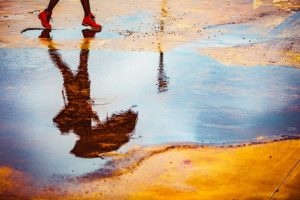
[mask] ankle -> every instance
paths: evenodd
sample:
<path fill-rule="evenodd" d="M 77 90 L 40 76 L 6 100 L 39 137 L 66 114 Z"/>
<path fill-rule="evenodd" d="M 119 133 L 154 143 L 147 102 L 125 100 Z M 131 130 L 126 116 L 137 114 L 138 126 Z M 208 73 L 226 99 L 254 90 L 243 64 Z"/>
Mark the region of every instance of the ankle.
<path fill-rule="evenodd" d="M 52 10 L 49 10 L 47 7 L 44 11 L 51 14 L 52 12 Z"/>

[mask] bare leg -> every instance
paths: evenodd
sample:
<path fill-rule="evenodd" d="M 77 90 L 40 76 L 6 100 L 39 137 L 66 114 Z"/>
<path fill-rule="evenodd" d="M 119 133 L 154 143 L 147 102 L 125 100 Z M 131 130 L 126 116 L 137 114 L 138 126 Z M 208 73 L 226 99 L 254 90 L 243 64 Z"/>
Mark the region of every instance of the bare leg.
<path fill-rule="evenodd" d="M 82 4 L 84 10 L 85 16 L 87 16 L 91 13 L 90 4 L 89 0 L 81 0 L 81 4 Z"/>
<path fill-rule="evenodd" d="M 49 12 L 52 12 L 53 8 L 56 6 L 59 1 L 60 0 L 50 0 L 50 1 L 46 10 Z"/>

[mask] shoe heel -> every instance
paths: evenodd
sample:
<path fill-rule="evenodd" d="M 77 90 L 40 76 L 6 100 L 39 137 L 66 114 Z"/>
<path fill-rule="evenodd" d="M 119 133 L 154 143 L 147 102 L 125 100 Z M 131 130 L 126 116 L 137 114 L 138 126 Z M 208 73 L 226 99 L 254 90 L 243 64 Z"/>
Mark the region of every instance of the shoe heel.
<path fill-rule="evenodd" d="M 89 26 L 86 24 L 82 23 L 83 26 Z"/>

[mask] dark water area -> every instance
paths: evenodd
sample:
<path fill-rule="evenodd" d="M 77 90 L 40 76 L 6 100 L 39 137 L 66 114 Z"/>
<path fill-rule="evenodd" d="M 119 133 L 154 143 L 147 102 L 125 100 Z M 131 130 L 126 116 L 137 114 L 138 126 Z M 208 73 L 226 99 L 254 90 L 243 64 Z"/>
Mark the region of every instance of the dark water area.
<path fill-rule="evenodd" d="M 185 45 L 168 52 L 145 52 L 79 49 L 72 50 L 46 49 L 0 49 L 1 58 L 0 77 L 0 165 L 9 165 L 37 176 L 66 175 L 80 175 L 97 169 L 109 159 L 99 158 L 99 154 L 113 151 L 124 152 L 136 145 L 143 146 L 186 142 L 212 144 L 219 144 L 241 142 L 254 139 L 258 137 L 274 137 L 284 135 L 300 135 L 300 73 L 298 69 L 283 66 L 251 67 L 227 66 L 221 64 L 209 57 L 200 55 L 190 45 Z"/>

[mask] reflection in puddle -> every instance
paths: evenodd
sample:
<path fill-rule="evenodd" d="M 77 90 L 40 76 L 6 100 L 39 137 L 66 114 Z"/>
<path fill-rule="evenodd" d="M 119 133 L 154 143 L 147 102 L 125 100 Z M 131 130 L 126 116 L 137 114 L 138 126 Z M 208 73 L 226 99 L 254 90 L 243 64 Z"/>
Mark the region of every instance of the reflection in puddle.
<path fill-rule="evenodd" d="M 55 40 L 61 41 L 66 40 L 73 40 L 82 38 L 81 31 L 82 30 L 77 28 L 75 29 L 52 29 L 52 31 L 55 35 Z M 41 32 L 44 29 L 38 28 L 28 28 L 21 31 L 21 33 L 25 36 L 29 38 L 37 38 L 39 37 Z M 108 38 L 123 38 L 123 36 L 118 33 L 112 32 L 106 29 L 102 30 L 101 35 L 101 37 L 99 33 L 99 37 L 103 39 Z M 96 34 L 94 37 L 97 38 L 98 38 Z"/>
<path fill-rule="evenodd" d="M 122 153 L 137 145 L 143 146 L 185 142 L 217 144 L 240 142 L 263 137 L 274 137 L 284 135 L 298 135 L 300 128 L 300 71 L 289 67 L 234 67 L 226 66 L 207 56 L 199 55 L 195 47 L 204 46 L 223 46 L 242 43 L 241 34 L 247 27 L 216 38 L 182 46 L 171 51 L 165 52 L 163 33 L 167 32 L 164 21 L 168 16 L 167 1 L 163 0 L 162 4 L 157 46 L 158 52 L 144 52 L 100 50 L 88 50 L 93 41 L 93 37 L 102 37 L 84 29 L 83 34 L 89 37 L 82 40 L 81 49 L 65 50 L 57 50 L 47 31 L 35 33 L 37 37 L 41 36 L 48 49 L 0 49 L 2 56 L 0 86 L 1 91 L 0 122 L 1 129 L 0 164 L 10 165 L 22 170 L 49 176 L 53 174 L 80 175 L 98 169 L 111 158 L 105 156 L 104 160 L 95 158 L 101 153 L 115 151 Z M 82 31 L 76 31 L 76 38 L 82 38 Z M 137 113 L 131 106 L 138 105 L 138 124 Z M 58 32 L 54 29 L 55 40 Z M 250 37 L 259 39 L 255 34 Z M 80 62 L 77 67 L 78 53 Z M 69 134 L 65 138 L 60 134 Z M 231 29 L 233 25 L 225 27 Z M 69 32 L 65 29 L 64 34 Z"/>
<path fill-rule="evenodd" d="M 84 38 L 81 45 L 80 58 L 80 63 L 75 74 L 72 71 L 68 65 L 62 59 L 61 55 L 52 43 L 49 33 L 49 30 L 43 30 L 40 36 L 40 38 L 49 40 L 48 51 L 50 58 L 53 63 L 59 70 L 63 78 L 64 89 L 62 93 L 64 101 L 64 108 L 54 117 L 53 121 L 62 134 L 67 134 L 71 132 L 75 133 L 79 138 L 71 152 L 73 154 L 78 157 L 90 158 L 97 157 L 102 153 L 118 150 L 123 144 L 128 142 L 131 134 L 135 128 L 138 114 L 130 109 L 123 111 L 106 118 L 105 121 L 100 120 L 97 114 L 93 109 L 93 102 L 90 96 L 90 82 L 88 70 L 89 46 L 97 31 L 86 29 L 82 31 Z"/>
<path fill-rule="evenodd" d="M 157 78 L 158 92 L 161 93 L 165 92 L 168 90 L 169 78 L 166 74 L 165 70 L 164 59 L 163 40 L 164 31 L 165 27 L 165 23 L 164 21 L 167 16 L 168 16 L 167 7 L 167 0 L 163 0 L 161 6 L 161 16 L 159 22 L 159 31 L 160 29 L 158 36 L 158 43 L 159 61 L 158 74 Z"/>
<path fill-rule="evenodd" d="M 180 48 L 167 53 L 164 62 L 168 68 L 168 75 L 172 81 L 168 86 L 168 92 L 158 93 L 157 82 L 157 52 L 120 52 L 104 50 L 55 50 L 50 46 L 50 50 L 40 49 L 1 49 L 5 64 L 1 69 L 1 131 L 0 160 L 1 164 L 11 165 L 35 173 L 39 171 L 44 175 L 59 174 L 82 174 L 98 169 L 105 160 L 97 159 L 83 159 L 70 154 L 70 150 L 78 157 L 94 157 L 99 153 L 118 149 L 118 153 L 124 152 L 136 145 L 152 145 L 177 142 L 216 143 L 243 141 L 261 136 L 278 136 L 288 134 L 299 134 L 300 126 L 300 78 L 300 71 L 294 68 L 278 67 L 227 67 L 206 56 L 202 56 L 190 49 Z M 136 123 L 137 113 L 130 109 L 132 105 L 138 105 L 138 123 Z M 81 57 L 79 67 L 77 61 L 78 54 Z M 88 39 L 81 44 L 88 46 Z M 61 133 L 70 133 L 64 138 Z M 130 136 L 134 128 L 134 138 Z M 49 52 L 53 61 L 49 61 Z M 62 84 L 64 98 L 62 98 Z"/>
<path fill-rule="evenodd" d="M 162 52 L 160 52 L 159 57 L 159 61 L 158 74 L 157 78 L 158 84 L 157 82 L 158 88 L 158 92 L 161 93 L 166 92 L 168 90 L 169 78 L 166 74 L 165 70 L 163 69 L 165 68 L 164 63 L 164 53 Z"/>

